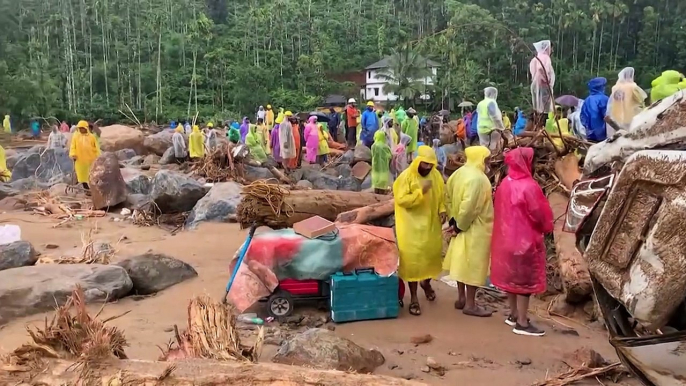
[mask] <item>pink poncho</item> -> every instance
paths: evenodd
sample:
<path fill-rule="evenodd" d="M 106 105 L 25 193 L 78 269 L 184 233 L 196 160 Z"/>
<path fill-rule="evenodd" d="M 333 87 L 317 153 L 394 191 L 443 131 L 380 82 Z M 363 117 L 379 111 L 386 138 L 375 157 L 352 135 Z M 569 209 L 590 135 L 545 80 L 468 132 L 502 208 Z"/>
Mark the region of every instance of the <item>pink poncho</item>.
<path fill-rule="evenodd" d="M 309 119 L 304 131 L 304 137 L 306 145 L 306 161 L 313 164 L 317 162 L 317 157 L 319 141 L 319 135 L 318 128 L 316 124 L 316 117 L 312 116 Z"/>

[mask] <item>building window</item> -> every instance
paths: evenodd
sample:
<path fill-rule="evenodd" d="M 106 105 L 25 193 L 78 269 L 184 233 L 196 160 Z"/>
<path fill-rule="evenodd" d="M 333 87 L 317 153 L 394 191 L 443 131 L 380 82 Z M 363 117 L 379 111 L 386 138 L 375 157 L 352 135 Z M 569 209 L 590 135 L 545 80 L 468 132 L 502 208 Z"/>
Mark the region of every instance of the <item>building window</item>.
<path fill-rule="evenodd" d="M 368 71 L 367 74 L 367 78 L 370 79 L 371 79 L 371 71 Z"/>
<path fill-rule="evenodd" d="M 374 93 L 377 98 L 379 95 L 379 88 L 374 88 Z"/>

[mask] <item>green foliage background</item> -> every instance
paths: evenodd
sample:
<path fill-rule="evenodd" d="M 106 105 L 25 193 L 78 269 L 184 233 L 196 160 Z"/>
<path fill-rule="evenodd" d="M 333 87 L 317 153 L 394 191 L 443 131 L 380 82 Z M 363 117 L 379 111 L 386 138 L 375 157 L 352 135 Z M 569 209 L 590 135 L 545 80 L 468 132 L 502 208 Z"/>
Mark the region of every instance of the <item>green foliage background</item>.
<path fill-rule="evenodd" d="M 528 69 L 533 42 L 549 38 L 553 43 L 553 59 L 557 74 L 556 93 L 585 95 L 585 83 L 592 76 L 606 76 L 612 85 L 619 70 L 628 65 L 636 67 L 639 84 L 648 89 L 650 81 L 665 69 L 683 70 L 686 65 L 685 1 L 670 0 L 549 0 L 534 2 L 519 0 L 153 0 L 0 0 L 0 111 L 24 120 L 33 116 L 55 116 L 61 119 L 103 118 L 107 121 L 125 120 L 119 110 L 133 109 L 140 120 L 160 122 L 194 115 L 197 110 L 203 119 L 236 117 L 253 113 L 257 105 L 285 106 L 294 111 L 313 108 L 330 92 L 357 96 L 354 86 L 330 80 L 329 75 L 356 71 L 399 48 L 405 47 L 443 64 L 431 108 L 452 108 L 463 99 L 477 101 L 484 86 L 497 85 L 502 106 L 529 106 Z"/>

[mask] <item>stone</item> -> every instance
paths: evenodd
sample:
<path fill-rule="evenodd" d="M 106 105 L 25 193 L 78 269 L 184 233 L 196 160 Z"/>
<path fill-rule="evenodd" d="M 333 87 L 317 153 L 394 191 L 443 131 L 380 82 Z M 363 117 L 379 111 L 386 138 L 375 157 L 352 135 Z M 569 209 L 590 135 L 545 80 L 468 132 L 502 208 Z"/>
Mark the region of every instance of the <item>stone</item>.
<path fill-rule="evenodd" d="M 143 161 L 143 165 L 151 166 L 152 165 L 158 164 L 161 157 L 155 154 L 149 154 L 149 155 L 145 157 Z"/>
<path fill-rule="evenodd" d="M 429 334 L 423 334 L 425 335 L 414 336 L 410 338 L 410 342 L 416 345 L 423 344 L 427 344 L 433 341 L 433 336 Z"/>
<path fill-rule="evenodd" d="M 52 186 L 60 184 L 50 184 L 38 180 L 32 176 L 31 177 L 25 178 L 10 182 L 9 185 L 12 189 L 20 191 L 39 190 L 43 190 L 48 189 Z"/>
<path fill-rule="evenodd" d="M 209 189 L 205 187 L 197 181 L 181 173 L 167 170 L 160 170 L 155 176 L 152 181 L 151 197 L 160 209 L 162 213 L 173 213 L 184 212 L 192 210 L 199 200 L 205 196 Z"/>
<path fill-rule="evenodd" d="M 101 131 L 100 140 L 101 151 L 105 151 L 114 152 L 125 149 L 133 149 L 137 155 L 148 154 L 144 145 L 145 136 L 141 131 L 132 127 L 121 125 L 112 125 L 110 126 L 99 127 Z"/>
<path fill-rule="evenodd" d="M 127 194 L 127 198 L 124 204 L 126 207 L 132 210 L 137 210 L 148 209 L 153 202 L 149 195 L 141 194 Z"/>
<path fill-rule="evenodd" d="M 117 151 L 116 152 L 117 158 L 121 161 L 125 161 L 130 159 L 136 156 L 137 155 L 134 149 L 122 149 Z"/>
<path fill-rule="evenodd" d="M 62 182 L 69 182 L 74 171 L 74 162 L 69 156 L 67 151 L 63 149 L 46 149 L 42 153 L 34 152 L 27 152 L 21 155 L 12 169 L 12 182 L 31 177 L 34 177 L 38 181 L 50 184 L 50 185 Z"/>
<path fill-rule="evenodd" d="M 365 179 L 361 184 L 361 185 L 360 189 L 363 190 L 371 189 L 371 174 L 365 178 Z"/>
<path fill-rule="evenodd" d="M 242 185 L 234 182 L 225 182 L 223 183 L 216 183 L 202 199 L 198 201 L 188 217 L 185 226 L 191 229 L 195 228 L 200 222 L 236 222 L 236 209 L 241 200 Z"/>
<path fill-rule="evenodd" d="M 184 281 L 197 276 L 195 269 L 187 263 L 163 254 L 158 254 L 146 253 L 146 254 L 135 256 L 114 264 L 125 269 L 133 283 L 133 293 L 140 295 L 147 295 L 156 293 Z"/>
<path fill-rule="evenodd" d="M 55 306 L 64 304 L 77 285 L 83 287 L 86 303 L 116 300 L 128 294 L 133 286 L 132 282 L 124 269 L 114 265 L 84 264 L 68 264 L 64 265 L 40 265 L 10 269 L 0 272 L 0 326 L 16 318 L 42 312 L 54 310 Z"/>
<path fill-rule="evenodd" d="M 133 166 L 137 166 L 142 165 L 145 159 L 145 157 L 137 155 L 138 156 L 135 156 L 126 161 L 125 162 L 126 165 Z"/>
<path fill-rule="evenodd" d="M 31 244 L 26 241 L 17 241 L 9 244 L 0 245 L 0 271 L 14 268 L 34 265 L 38 259 L 38 255 Z"/>
<path fill-rule="evenodd" d="M 159 164 L 161 165 L 165 165 L 170 164 L 176 162 L 175 154 L 174 149 L 173 147 L 169 147 L 163 154 L 159 160 Z"/>
<path fill-rule="evenodd" d="M 571 353 L 563 354 L 563 362 L 572 368 L 577 367 L 586 366 L 590 368 L 596 368 L 604 366 L 607 364 L 607 361 L 598 353 L 594 350 L 588 347 L 582 347 Z"/>
<path fill-rule="evenodd" d="M 314 185 L 309 181 L 305 180 L 301 180 L 296 183 L 296 186 L 300 188 L 307 189 L 313 189 L 314 187 Z"/>
<path fill-rule="evenodd" d="M 10 155 L 6 155 L 6 165 L 8 169 L 9 170 L 13 170 L 18 160 L 21 156 L 21 155 L 17 153 Z"/>
<path fill-rule="evenodd" d="M 120 171 L 126 185 L 127 191 L 130 194 L 141 194 L 146 195 L 150 194 L 152 187 L 152 183 L 150 178 L 142 173 L 140 170 L 131 168 L 121 168 Z"/>
<path fill-rule="evenodd" d="M 276 363 L 308 367 L 319 369 L 346 371 L 352 371 L 360 373 L 371 373 L 378 367 L 384 364 L 385 359 L 379 351 L 373 350 L 367 350 L 347 339 L 339 337 L 333 332 L 325 329 L 310 329 L 286 339 L 272 360 Z"/>
<path fill-rule="evenodd" d="M 339 158 L 338 162 L 341 164 L 352 164 L 352 163 L 354 159 L 354 150 L 348 150 Z"/>
<path fill-rule="evenodd" d="M 355 147 L 353 157 L 353 162 L 366 162 L 371 164 L 371 150 L 370 148 L 360 144 Z"/>
<path fill-rule="evenodd" d="M 338 190 L 347 191 L 354 191 L 359 192 L 361 189 L 361 185 L 360 181 L 355 178 L 351 176 L 344 178 L 339 178 L 338 183 Z"/>
<path fill-rule="evenodd" d="M 172 137 L 174 132 L 170 130 L 164 130 L 160 132 L 146 137 L 145 136 L 144 143 L 146 148 L 149 153 L 159 155 L 157 156 L 162 156 L 168 148 L 172 146 Z"/>
<path fill-rule="evenodd" d="M 314 189 L 331 190 L 338 190 L 339 184 L 339 179 L 323 172 L 315 168 L 309 169 L 304 169 L 303 178 L 312 183 Z"/>
<path fill-rule="evenodd" d="M 20 194 L 20 191 L 14 188 L 13 188 L 11 184 L 4 183 L 0 183 L 0 200 L 4 199 L 8 197 L 12 197 L 17 195 Z"/>
<path fill-rule="evenodd" d="M 352 169 L 349 164 L 340 164 L 336 166 L 336 170 L 339 176 L 343 177 L 344 178 L 350 177 L 352 174 Z"/>
<path fill-rule="evenodd" d="M 127 186 L 120 171 L 119 165 L 119 161 L 116 154 L 112 152 L 103 152 L 92 164 L 89 175 L 89 183 L 93 205 L 95 209 L 103 209 L 115 206 L 122 203 L 126 200 Z"/>
<path fill-rule="evenodd" d="M 250 165 L 244 164 L 245 177 L 248 181 L 253 182 L 259 180 L 271 179 L 274 178 L 273 174 L 266 168 L 262 167 L 258 167 Z"/>

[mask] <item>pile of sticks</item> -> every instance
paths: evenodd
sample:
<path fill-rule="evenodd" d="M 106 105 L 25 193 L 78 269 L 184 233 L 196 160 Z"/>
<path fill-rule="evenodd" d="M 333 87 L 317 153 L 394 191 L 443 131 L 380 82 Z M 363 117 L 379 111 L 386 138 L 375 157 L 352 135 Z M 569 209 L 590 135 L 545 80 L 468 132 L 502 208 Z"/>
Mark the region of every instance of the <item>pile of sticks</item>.
<path fill-rule="evenodd" d="M 52 196 L 49 191 L 39 191 L 37 192 L 31 192 L 18 198 L 15 205 L 23 205 L 25 210 L 33 211 L 33 213 L 61 220 L 55 227 L 62 225 L 67 222 L 76 219 L 81 219 L 93 217 L 104 217 L 107 212 L 100 210 L 93 210 L 92 203 L 89 199 L 81 199 L 73 197 L 63 196 Z"/>

